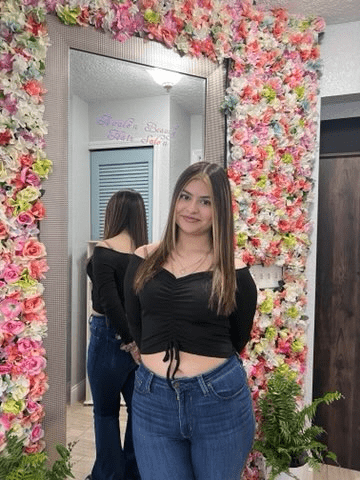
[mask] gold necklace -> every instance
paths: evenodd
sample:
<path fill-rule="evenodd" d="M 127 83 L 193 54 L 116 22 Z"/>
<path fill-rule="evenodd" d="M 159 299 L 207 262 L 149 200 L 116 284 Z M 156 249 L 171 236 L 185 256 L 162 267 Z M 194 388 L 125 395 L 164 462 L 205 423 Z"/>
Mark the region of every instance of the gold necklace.
<path fill-rule="evenodd" d="M 177 269 L 182 276 L 186 274 L 190 275 L 200 268 L 200 266 L 204 263 L 210 252 L 210 251 L 207 252 L 201 256 L 198 260 L 187 266 L 184 266 L 180 260 L 180 255 L 175 249 L 175 253 L 177 254 L 177 262 L 180 266 L 180 269 L 178 269 L 176 264 L 176 260 L 173 259 L 173 264 L 175 268 L 176 271 Z M 191 269 L 190 273 L 188 270 Z"/>

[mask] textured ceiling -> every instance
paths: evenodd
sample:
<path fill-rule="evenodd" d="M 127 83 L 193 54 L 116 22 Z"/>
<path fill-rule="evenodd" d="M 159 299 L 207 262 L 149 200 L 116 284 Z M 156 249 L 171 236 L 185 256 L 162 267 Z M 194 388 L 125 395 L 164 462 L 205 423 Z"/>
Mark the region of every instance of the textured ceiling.
<path fill-rule="evenodd" d="M 151 68 L 136 64 L 98 55 L 71 50 L 70 57 L 70 91 L 88 103 L 99 101 L 107 101 L 128 99 L 140 97 L 149 97 L 163 95 L 168 95 L 165 89 L 154 81 L 147 70 Z M 205 108 L 205 79 L 183 74 L 180 82 L 172 87 L 169 95 L 190 114 L 204 114 Z"/>
<path fill-rule="evenodd" d="M 75 94 L 88 103 L 96 101 L 109 101 L 117 99 L 135 98 L 139 96 L 145 97 L 163 95 L 167 94 L 163 87 L 156 84 L 143 66 L 96 55 L 76 51 L 72 51 L 70 57 L 71 81 L 70 85 L 71 93 Z M 274 7 L 284 7 L 292 14 L 322 16 L 328 25 L 349 22 L 360 21 L 360 0 L 256 0 L 257 5 L 266 9 Z M 181 106 L 191 114 L 203 114 L 205 102 L 205 80 L 183 74 L 181 81 L 171 89 L 170 94 Z"/>
<path fill-rule="evenodd" d="M 256 0 L 256 4 L 263 6 L 268 9 L 274 7 L 285 7 L 291 14 L 308 15 L 314 15 L 323 17 L 328 25 L 333 24 L 352 22 L 356 21 L 360 21 L 360 0 Z"/>

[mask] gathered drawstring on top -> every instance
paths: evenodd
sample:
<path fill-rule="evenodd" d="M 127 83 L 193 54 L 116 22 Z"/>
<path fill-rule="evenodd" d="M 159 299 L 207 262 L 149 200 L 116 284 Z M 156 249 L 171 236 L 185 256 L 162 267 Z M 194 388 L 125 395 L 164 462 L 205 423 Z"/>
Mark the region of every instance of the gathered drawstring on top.
<path fill-rule="evenodd" d="M 170 360 L 169 365 L 167 371 L 166 377 L 170 387 L 173 389 L 173 387 L 170 380 L 174 380 L 176 372 L 177 372 L 180 364 L 180 348 L 178 342 L 175 340 L 171 340 L 173 341 L 169 341 L 164 358 L 163 357 L 163 362 L 166 362 Z M 174 358 L 176 362 L 175 364 L 175 368 L 170 378 L 170 371 Z"/>

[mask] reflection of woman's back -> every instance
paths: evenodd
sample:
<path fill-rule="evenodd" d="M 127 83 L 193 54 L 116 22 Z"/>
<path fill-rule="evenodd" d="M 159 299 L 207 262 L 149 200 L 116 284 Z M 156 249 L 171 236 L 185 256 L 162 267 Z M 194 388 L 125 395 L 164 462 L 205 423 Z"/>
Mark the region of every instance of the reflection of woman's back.
<path fill-rule="evenodd" d="M 140 245 L 146 242 L 146 222 L 144 204 L 141 196 L 137 192 L 126 190 L 115 193 L 111 198 L 106 208 L 104 239 L 96 245 L 93 255 L 87 264 L 87 272 L 92 282 L 92 304 L 93 310 L 90 320 L 90 328 L 91 334 L 89 347 L 87 368 L 94 406 L 94 418 L 96 449 L 96 458 L 92 471 L 86 480 L 127 480 L 140 479 L 135 458 L 132 440 L 131 413 L 131 404 L 134 381 L 134 373 L 137 366 L 138 351 L 128 330 L 124 309 L 124 277 L 131 254 Z M 128 413 L 128 421 L 126 429 L 124 446 L 121 445 L 119 421 L 120 393 L 124 397 Z"/>

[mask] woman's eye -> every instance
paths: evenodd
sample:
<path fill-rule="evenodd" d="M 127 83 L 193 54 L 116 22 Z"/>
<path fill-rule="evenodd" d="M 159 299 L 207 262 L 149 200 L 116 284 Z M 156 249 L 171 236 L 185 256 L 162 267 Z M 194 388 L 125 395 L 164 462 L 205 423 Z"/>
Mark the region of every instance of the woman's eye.
<path fill-rule="evenodd" d="M 183 194 L 180 194 L 179 199 L 181 199 L 186 200 L 190 198 L 191 197 L 187 194 L 185 193 L 181 193 Z"/>
<path fill-rule="evenodd" d="M 211 201 L 207 199 L 203 199 L 201 202 L 202 204 L 206 206 L 210 206 L 211 205 Z"/>

